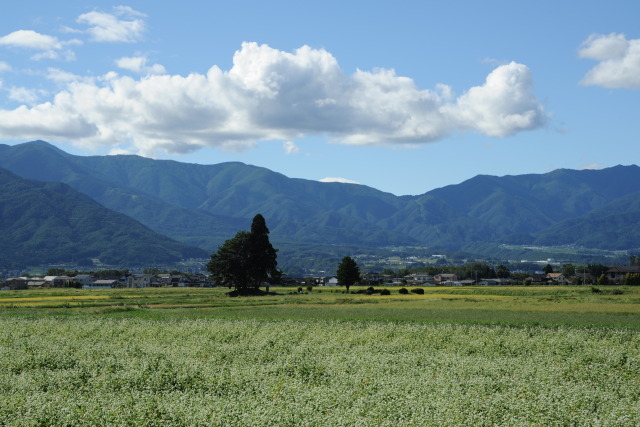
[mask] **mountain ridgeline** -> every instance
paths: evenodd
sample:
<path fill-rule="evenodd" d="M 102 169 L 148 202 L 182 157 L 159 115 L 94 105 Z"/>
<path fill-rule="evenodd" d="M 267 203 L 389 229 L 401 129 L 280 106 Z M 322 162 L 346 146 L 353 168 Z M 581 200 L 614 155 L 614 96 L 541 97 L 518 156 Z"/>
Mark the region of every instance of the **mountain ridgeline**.
<path fill-rule="evenodd" d="M 500 243 L 546 245 L 550 246 L 575 245 L 604 249 L 634 249 L 640 246 L 640 166 L 618 166 L 601 170 L 557 170 L 549 173 L 499 177 L 480 175 L 459 184 L 441 188 L 416 196 L 397 196 L 362 185 L 320 182 L 290 178 L 267 169 L 234 162 L 212 165 L 201 165 L 151 159 L 130 155 L 106 156 L 77 156 L 68 154 L 43 141 L 35 141 L 14 146 L 0 145 L 0 166 L 26 178 L 43 181 L 64 183 L 112 210 L 125 214 L 155 231 L 187 244 L 194 245 L 210 252 L 247 225 L 255 214 L 260 213 L 267 219 L 274 244 L 311 245 L 352 245 L 362 247 L 423 246 L 444 250 L 470 250 L 480 243 Z"/>

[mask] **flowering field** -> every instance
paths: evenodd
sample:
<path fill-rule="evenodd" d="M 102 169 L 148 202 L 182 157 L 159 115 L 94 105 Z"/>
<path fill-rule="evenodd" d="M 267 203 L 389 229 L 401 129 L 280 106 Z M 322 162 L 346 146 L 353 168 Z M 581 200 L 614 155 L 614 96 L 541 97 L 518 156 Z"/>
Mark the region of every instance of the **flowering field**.
<path fill-rule="evenodd" d="M 595 292 L 587 286 L 541 287 L 424 287 L 422 295 L 412 293 L 405 295 L 399 294 L 399 287 L 387 287 L 392 295 L 345 294 L 343 288 L 316 288 L 298 293 L 295 288 L 273 288 L 270 295 L 241 298 L 228 298 L 226 288 L 161 288 L 90 290 L 50 288 L 0 292 L 0 317 L 24 317 L 43 316 L 66 317 L 105 316 L 115 318 L 139 318 L 159 320 L 218 318 L 280 320 L 306 320 L 323 319 L 346 320 L 385 320 L 419 322 L 561 326 L 614 327 L 628 327 L 640 330 L 640 287 L 608 287 Z M 354 286 L 355 291 L 365 290 Z"/>
<path fill-rule="evenodd" d="M 640 425 L 640 334 L 636 328 L 608 327 L 471 325 L 467 324 L 305 319 L 293 320 L 246 319 L 184 319 L 114 318 L 103 315 L 78 316 L 0 316 L 0 425 L 18 426 L 39 425 L 290 425 Z"/>

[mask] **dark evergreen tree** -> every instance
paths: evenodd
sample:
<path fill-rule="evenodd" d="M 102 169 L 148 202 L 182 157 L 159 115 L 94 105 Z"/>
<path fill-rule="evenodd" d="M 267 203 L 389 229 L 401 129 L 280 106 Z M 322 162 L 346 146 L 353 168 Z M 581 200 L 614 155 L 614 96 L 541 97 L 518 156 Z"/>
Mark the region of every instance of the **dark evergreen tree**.
<path fill-rule="evenodd" d="M 274 283 L 279 281 L 281 274 L 277 269 L 277 250 L 273 248 L 268 238 L 269 231 L 263 216 L 258 213 L 253 220 L 250 232 L 240 231 L 233 238 L 226 241 L 219 249 L 217 253 L 212 255 L 207 267 L 216 282 L 228 286 L 232 286 L 237 290 L 242 290 L 251 287 L 257 290 L 263 282 Z"/>
<path fill-rule="evenodd" d="M 348 256 L 345 256 L 342 260 L 338 267 L 337 271 L 337 275 L 338 283 L 345 286 L 348 293 L 350 287 L 360 280 L 360 271 L 355 260 Z"/>
<path fill-rule="evenodd" d="M 253 219 L 249 239 L 249 263 L 248 268 L 253 287 L 257 289 L 262 282 L 273 283 L 278 281 L 281 275 L 277 268 L 277 250 L 275 250 L 269 240 L 269 232 L 264 218 L 261 214 L 257 214 Z"/>

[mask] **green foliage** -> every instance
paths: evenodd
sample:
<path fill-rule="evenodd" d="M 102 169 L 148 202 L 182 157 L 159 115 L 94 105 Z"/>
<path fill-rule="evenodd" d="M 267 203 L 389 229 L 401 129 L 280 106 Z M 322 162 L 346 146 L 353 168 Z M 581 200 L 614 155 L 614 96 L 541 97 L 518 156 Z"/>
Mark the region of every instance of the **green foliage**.
<path fill-rule="evenodd" d="M 587 270 L 594 278 L 598 278 L 605 274 L 609 269 L 610 267 L 606 265 L 598 264 L 590 264 L 587 266 Z"/>
<path fill-rule="evenodd" d="M 562 268 L 562 274 L 567 278 L 572 277 L 570 276 L 575 276 L 576 272 L 576 269 L 574 265 L 570 264 L 564 264 Z"/>
<path fill-rule="evenodd" d="M 253 219 L 249 236 L 249 259 L 248 268 L 249 274 L 253 282 L 253 286 L 257 288 L 262 282 L 274 284 L 279 282 L 281 275 L 277 268 L 277 249 L 274 249 L 269 240 L 269 230 L 266 225 L 265 219 L 261 214 L 257 214 Z"/>
<path fill-rule="evenodd" d="M 244 231 L 240 231 L 233 238 L 228 240 L 218 249 L 217 253 L 211 255 L 211 259 L 207 265 L 207 270 L 211 272 L 215 283 L 221 285 L 232 287 L 236 289 L 246 289 L 252 282 L 248 272 L 249 254 L 249 232 Z"/>
<path fill-rule="evenodd" d="M 511 276 L 511 272 L 508 268 L 501 264 L 496 267 L 495 271 L 496 277 L 501 278 L 508 278 Z"/>
<path fill-rule="evenodd" d="M 358 266 L 356 262 L 350 256 L 345 256 L 342 260 L 338 266 L 336 276 L 340 285 L 345 286 L 348 292 L 350 287 L 360 280 L 360 271 Z"/>
<path fill-rule="evenodd" d="M 211 255 L 211 259 L 206 268 L 211 272 L 214 279 L 217 283 L 240 290 L 251 288 L 257 289 L 265 280 L 269 283 L 277 282 L 280 278 L 280 274 L 277 269 L 277 255 L 268 238 L 269 231 L 262 215 L 258 214 L 254 218 L 250 232 L 240 231 L 233 238 L 226 241 L 215 254 Z"/>
<path fill-rule="evenodd" d="M 549 264 L 547 264 L 544 268 L 543 270 L 545 274 L 549 274 L 554 272 L 553 266 L 552 266 Z"/>
<path fill-rule="evenodd" d="M 431 266 L 421 269 L 420 272 L 425 272 L 431 275 L 441 274 L 439 273 L 455 274 L 460 279 L 470 279 L 493 278 L 497 277 L 496 272 L 489 264 L 480 262 L 474 262 L 466 264 L 458 265 L 435 266 Z M 504 266 L 498 266 L 503 268 L 502 273 L 505 275 L 510 274 L 509 270 Z"/>
<path fill-rule="evenodd" d="M 4 235 L 0 242 L 0 262 L 6 266 L 40 265 L 76 261 L 89 258 L 98 258 L 103 264 L 118 265 L 137 265 L 159 263 L 174 263 L 183 258 L 203 257 L 203 251 L 172 240 L 150 230 L 134 220 L 122 214 L 108 210 L 96 202 L 63 184 L 38 182 L 23 179 L 0 168 L 0 232 Z"/>
<path fill-rule="evenodd" d="M 451 268 L 451 272 L 457 275 L 459 279 L 474 279 L 477 277 L 478 279 L 483 278 L 496 278 L 496 273 L 493 268 L 489 265 L 485 263 L 473 262 L 474 263 L 467 264 L 460 266 L 455 266 Z M 507 274 L 508 270 L 504 269 L 506 270 L 502 270 L 502 274 Z"/>
<path fill-rule="evenodd" d="M 630 273 L 625 276 L 624 284 L 627 286 L 640 286 L 640 274 L 636 273 Z"/>

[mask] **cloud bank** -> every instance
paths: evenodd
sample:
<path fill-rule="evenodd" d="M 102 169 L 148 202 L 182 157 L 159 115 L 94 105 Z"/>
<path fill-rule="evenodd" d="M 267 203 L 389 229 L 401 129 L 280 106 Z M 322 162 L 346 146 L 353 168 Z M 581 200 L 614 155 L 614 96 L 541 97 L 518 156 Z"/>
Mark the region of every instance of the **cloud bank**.
<path fill-rule="evenodd" d="M 610 88 L 640 89 L 640 39 L 627 40 L 624 34 L 613 33 L 608 35 L 593 34 L 584 42 L 579 50 L 580 57 L 598 61 L 597 65 L 587 72 L 581 83 L 585 85 L 592 85 Z"/>
<path fill-rule="evenodd" d="M 438 141 L 455 132 L 470 131 L 500 138 L 545 125 L 547 116 L 534 94 L 531 72 L 526 66 L 515 62 L 497 67 L 486 78 L 483 84 L 469 89 L 456 98 L 451 87 L 437 84 L 434 90 L 419 89 L 411 78 L 399 76 L 391 69 L 357 70 L 353 75 L 346 75 L 329 52 L 304 46 L 291 53 L 255 43 L 243 43 L 233 58 L 233 66 L 226 72 L 214 65 L 206 74 L 193 73 L 186 76 L 150 73 L 138 80 L 111 72 L 99 78 L 70 81 L 51 101 L 30 107 L 22 106 L 13 110 L 0 110 L 0 138 L 26 138 L 63 139 L 88 148 L 97 145 L 131 149 L 144 155 L 152 155 L 158 150 L 177 153 L 191 152 L 205 145 L 240 151 L 264 140 L 290 141 L 309 135 L 322 135 L 337 143 L 364 145 L 411 144 Z M 149 73 L 145 60 L 124 57 L 118 66 Z"/>

